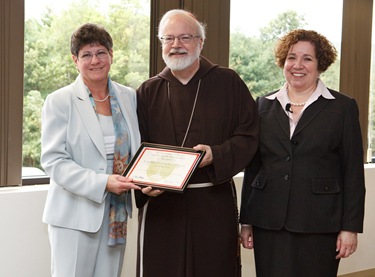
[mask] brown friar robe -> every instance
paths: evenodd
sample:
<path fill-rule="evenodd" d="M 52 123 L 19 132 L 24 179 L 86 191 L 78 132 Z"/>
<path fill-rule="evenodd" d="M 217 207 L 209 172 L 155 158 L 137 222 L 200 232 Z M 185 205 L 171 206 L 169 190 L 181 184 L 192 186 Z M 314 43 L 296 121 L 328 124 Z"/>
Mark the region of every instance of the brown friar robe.
<path fill-rule="evenodd" d="M 137 191 L 136 202 L 140 212 L 139 244 L 137 276 L 148 277 L 230 277 L 240 276 L 240 266 L 238 236 L 238 216 L 235 190 L 232 177 L 245 168 L 256 152 L 259 132 L 257 110 L 256 105 L 246 85 L 234 70 L 217 66 L 201 56 L 199 70 L 186 85 L 179 82 L 167 67 L 156 76 L 144 82 L 137 91 L 138 113 L 142 141 L 153 143 L 181 146 L 185 136 L 197 94 L 196 106 L 184 146 L 191 147 L 201 144 L 210 145 L 213 155 L 213 164 L 197 170 L 189 181 L 190 184 L 212 182 L 214 186 L 202 188 L 186 188 L 183 193 L 165 192 L 157 197 L 149 198 Z"/>

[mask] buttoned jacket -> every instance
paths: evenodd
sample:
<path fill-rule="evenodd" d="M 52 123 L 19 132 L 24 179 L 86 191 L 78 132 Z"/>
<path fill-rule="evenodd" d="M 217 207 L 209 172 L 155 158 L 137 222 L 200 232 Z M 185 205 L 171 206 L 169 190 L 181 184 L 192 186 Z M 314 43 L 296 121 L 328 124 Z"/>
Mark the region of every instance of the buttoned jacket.
<path fill-rule="evenodd" d="M 321 96 L 305 109 L 292 136 L 290 136 L 289 118 L 277 99 L 272 100 L 262 97 L 257 100 L 260 124 L 260 145 L 257 155 L 245 170 L 242 193 L 241 216 L 240 221 L 244 224 L 250 224 L 267 229 L 276 230 L 284 228 L 288 230 L 297 232 L 324 233 L 337 232 L 341 230 L 357 232 L 362 232 L 363 226 L 365 190 L 362 139 L 358 117 L 358 108 L 355 100 L 335 91 L 329 90 L 336 99 L 327 99 Z"/>
<path fill-rule="evenodd" d="M 46 201 L 43 217 L 43 222 L 57 226 L 91 232 L 95 232 L 101 227 L 105 206 L 107 176 L 107 163 L 103 133 L 85 85 L 79 75 L 75 82 L 48 95 L 44 104 L 42 116 L 42 148 L 41 163 L 46 172 L 50 177 L 50 187 Z M 134 90 L 114 82 L 110 81 L 119 102 L 120 108 L 128 126 L 131 145 L 131 154 L 135 155 L 140 143 L 140 138 L 136 110 L 136 96 Z"/>

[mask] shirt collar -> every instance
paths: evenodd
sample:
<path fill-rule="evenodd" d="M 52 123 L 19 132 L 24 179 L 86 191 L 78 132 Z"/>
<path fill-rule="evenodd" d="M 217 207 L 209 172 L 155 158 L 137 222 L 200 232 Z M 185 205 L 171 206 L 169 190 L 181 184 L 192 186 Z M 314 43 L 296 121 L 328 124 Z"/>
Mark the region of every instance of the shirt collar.
<path fill-rule="evenodd" d="M 335 98 L 330 92 L 321 80 L 319 78 L 317 86 L 315 90 L 308 100 L 306 104 L 310 104 L 315 101 L 321 96 L 324 98 L 329 99 L 335 99 Z M 266 99 L 272 100 L 277 99 L 280 103 L 282 107 L 285 107 L 290 101 L 287 94 L 287 83 L 285 83 L 281 89 L 275 93 L 266 97 Z"/>

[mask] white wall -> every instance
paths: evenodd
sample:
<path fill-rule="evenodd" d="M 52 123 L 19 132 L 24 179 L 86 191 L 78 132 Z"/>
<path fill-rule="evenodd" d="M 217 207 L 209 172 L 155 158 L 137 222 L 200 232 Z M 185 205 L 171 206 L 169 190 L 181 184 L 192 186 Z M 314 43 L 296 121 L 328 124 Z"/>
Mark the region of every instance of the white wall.
<path fill-rule="evenodd" d="M 48 185 L 44 186 L 32 186 L 0 189 L 0 276 L 11 277 L 46 277 L 50 276 L 49 270 L 50 256 L 49 245 L 47 231 L 47 226 L 41 222 L 41 218 Z M 372 246 L 375 241 L 375 201 L 371 201 L 375 198 L 375 165 L 366 166 L 366 188 L 367 186 L 365 225 L 364 234 L 359 234 L 359 244 L 357 252 L 348 259 L 342 259 L 340 266 L 339 273 L 344 274 L 368 269 L 375 268 L 375 248 Z M 128 224 L 128 241 L 123 272 L 122 277 L 135 277 L 137 217 L 137 211 L 135 210 L 133 217 Z M 253 257 L 252 251 L 242 250 L 242 256 L 243 276 L 255 276 Z M 236 191 L 240 194 L 242 178 L 239 174 L 235 179 L 238 191 Z"/>

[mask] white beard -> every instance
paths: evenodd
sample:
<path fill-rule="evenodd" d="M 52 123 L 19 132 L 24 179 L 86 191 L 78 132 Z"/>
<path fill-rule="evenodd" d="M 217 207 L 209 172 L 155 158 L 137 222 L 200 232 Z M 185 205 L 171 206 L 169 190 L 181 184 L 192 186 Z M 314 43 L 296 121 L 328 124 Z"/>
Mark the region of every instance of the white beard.
<path fill-rule="evenodd" d="M 186 50 L 178 49 L 173 49 L 167 54 L 162 54 L 163 59 L 167 66 L 173 71 L 180 71 L 185 69 L 192 65 L 199 57 L 200 55 L 200 45 L 198 44 L 195 50 L 192 54 L 187 54 L 187 56 L 186 57 L 174 58 L 169 56 L 170 53 L 187 53 Z"/>

